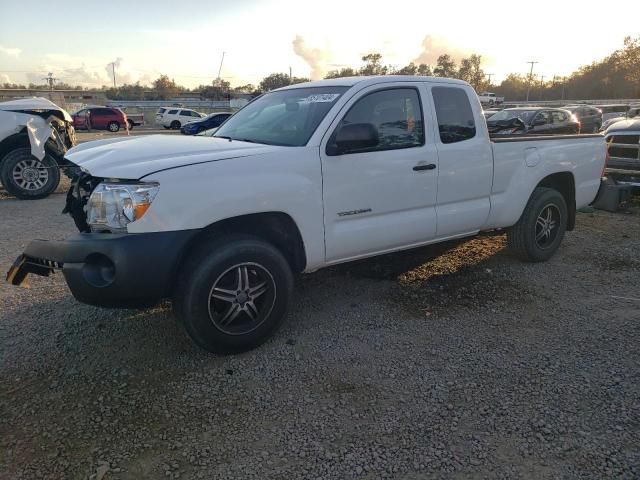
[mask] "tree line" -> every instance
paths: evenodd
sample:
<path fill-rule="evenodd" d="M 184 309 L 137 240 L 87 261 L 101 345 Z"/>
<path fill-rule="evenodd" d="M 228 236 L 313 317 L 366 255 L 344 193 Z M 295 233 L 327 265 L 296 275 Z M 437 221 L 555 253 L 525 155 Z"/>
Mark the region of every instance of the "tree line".
<path fill-rule="evenodd" d="M 581 67 L 569 76 L 546 78 L 510 72 L 499 84 L 492 84 L 482 67 L 482 55 L 472 54 L 458 63 L 448 54 L 441 54 L 434 65 L 410 63 L 404 67 L 398 68 L 383 63 L 382 55 L 375 52 L 363 55 L 361 67 L 345 67 L 327 72 L 326 79 L 350 76 L 381 75 L 420 75 L 455 78 L 467 81 L 478 92 L 490 90 L 510 101 L 522 101 L 528 96 L 530 100 L 593 99 L 640 98 L 640 38 L 626 37 L 622 47 L 603 59 Z M 224 100 L 240 95 L 254 96 L 287 85 L 309 81 L 303 77 L 292 77 L 285 73 L 272 73 L 262 79 L 258 85 L 248 84 L 234 87 L 224 79 L 215 79 L 209 84 L 190 89 L 180 85 L 166 75 L 161 75 L 149 86 L 138 83 L 121 85 L 117 88 L 103 86 L 102 89 L 109 100 L 164 100 L 176 97 L 182 93 L 198 93 L 202 99 Z M 55 88 L 83 90 L 82 87 L 58 83 Z M 1 88 L 28 88 L 24 85 L 4 83 Z M 29 84 L 28 89 L 49 88 L 45 85 Z"/>

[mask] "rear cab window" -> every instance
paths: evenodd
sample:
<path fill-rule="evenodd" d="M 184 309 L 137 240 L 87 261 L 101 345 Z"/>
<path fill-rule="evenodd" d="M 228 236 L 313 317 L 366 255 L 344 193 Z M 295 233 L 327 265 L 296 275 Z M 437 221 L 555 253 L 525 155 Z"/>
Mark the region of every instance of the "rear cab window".
<path fill-rule="evenodd" d="M 468 140 L 476 136 L 476 130 L 475 119 L 468 96 L 465 90 L 459 87 L 440 86 L 436 86 L 431 89 L 438 125 L 440 139 L 442 143 L 447 144 Z"/>

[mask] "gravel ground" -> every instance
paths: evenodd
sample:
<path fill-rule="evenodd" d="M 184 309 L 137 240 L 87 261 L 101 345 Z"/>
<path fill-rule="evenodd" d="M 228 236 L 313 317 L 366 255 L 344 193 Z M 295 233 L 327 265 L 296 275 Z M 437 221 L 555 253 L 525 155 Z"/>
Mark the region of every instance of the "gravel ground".
<path fill-rule="evenodd" d="M 60 276 L 32 278 L 30 290 L 0 284 L 0 477 L 9 479 L 270 478 L 352 478 L 561 479 L 640 478 L 640 259 L 640 206 L 623 213 L 579 214 L 576 231 L 569 233 L 556 257 L 544 264 L 524 264 L 506 254 L 504 236 L 483 237 L 341 266 L 298 278 L 294 304 L 285 327 L 265 346 L 243 355 L 223 357 L 200 352 L 185 336 L 166 305 L 144 311 L 98 309 L 75 302 Z M 64 197 L 60 193 L 33 203 L 0 198 L 0 265 L 3 272 L 31 238 L 62 238 L 74 229 L 70 219 L 59 214 Z"/>

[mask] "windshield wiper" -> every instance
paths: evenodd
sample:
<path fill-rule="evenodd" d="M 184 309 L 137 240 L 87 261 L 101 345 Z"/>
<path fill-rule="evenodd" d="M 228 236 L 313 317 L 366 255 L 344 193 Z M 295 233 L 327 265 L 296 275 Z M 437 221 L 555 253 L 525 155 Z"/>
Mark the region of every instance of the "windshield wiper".
<path fill-rule="evenodd" d="M 233 140 L 232 137 L 228 136 L 219 136 L 215 135 L 211 138 L 217 138 L 226 139 L 230 141 L 231 142 Z"/>

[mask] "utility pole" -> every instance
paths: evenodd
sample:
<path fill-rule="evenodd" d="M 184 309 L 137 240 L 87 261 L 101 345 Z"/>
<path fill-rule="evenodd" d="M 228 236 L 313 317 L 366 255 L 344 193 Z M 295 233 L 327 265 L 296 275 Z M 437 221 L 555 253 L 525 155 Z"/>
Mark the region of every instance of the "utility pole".
<path fill-rule="evenodd" d="M 221 60 L 218 73 L 217 79 L 219 80 L 221 75 L 221 72 L 225 55 L 225 53 L 223 50 Z"/>
<path fill-rule="evenodd" d="M 491 86 L 491 77 L 495 75 L 492 73 L 488 73 L 486 74 L 488 77 L 488 86 Z"/>
<path fill-rule="evenodd" d="M 289 75 L 290 85 L 292 82 L 292 68 L 290 65 L 289 70 Z"/>
<path fill-rule="evenodd" d="M 529 75 L 527 93 L 526 100 L 528 103 L 529 99 L 531 85 L 531 82 L 533 78 L 533 72 L 534 64 L 538 63 L 540 62 L 534 61 L 529 61 L 525 63 L 527 63 L 531 64 L 530 74 Z"/>
<path fill-rule="evenodd" d="M 543 96 L 544 82 L 544 75 L 541 75 L 540 88 L 540 100 L 543 100 Z"/>
<path fill-rule="evenodd" d="M 112 66 L 113 82 L 113 86 L 115 90 L 116 88 L 116 81 L 115 66 L 116 62 L 112 62 L 108 64 Z"/>
<path fill-rule="evenodd" d="M 47 82 L 50 90 L 53 90 L 54 82 L 58 79 L 53 77 L 53 73 L 51 72 L 49 72 L 47 77 L 42 78 Z"/>

